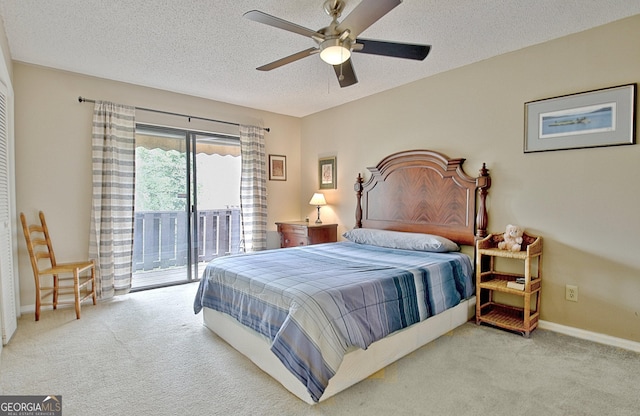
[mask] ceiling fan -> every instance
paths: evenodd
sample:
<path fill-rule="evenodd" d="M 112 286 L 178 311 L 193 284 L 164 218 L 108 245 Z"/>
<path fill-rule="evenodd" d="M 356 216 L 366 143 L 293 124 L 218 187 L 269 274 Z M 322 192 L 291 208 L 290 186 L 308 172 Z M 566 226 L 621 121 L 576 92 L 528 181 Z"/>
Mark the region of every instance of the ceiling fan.
<path fill-rule="evenodd" d="M 243 16 L 251 20 L 312 38 L 318 45 L 256 68 L 262 71 L 268 71 L 318 53 L 323 61 L 333 66 L 340 86 L 345 87 L 358 83 L 351 59 L 351 52 L 417 60 L 424 60 L 431 49 L 431 45 L 411 44 L 364 39 L 356 37 L 362 32 L 401 3 L 403 0 L 362 0 L 348 16 L 340 22 L 338 20 L 345 6 L 344 0 L 325 0 L 324 9 L 332 19 L 330 25 L 316 31 L 300 26 L 257 10 L 246 12 Z"/>

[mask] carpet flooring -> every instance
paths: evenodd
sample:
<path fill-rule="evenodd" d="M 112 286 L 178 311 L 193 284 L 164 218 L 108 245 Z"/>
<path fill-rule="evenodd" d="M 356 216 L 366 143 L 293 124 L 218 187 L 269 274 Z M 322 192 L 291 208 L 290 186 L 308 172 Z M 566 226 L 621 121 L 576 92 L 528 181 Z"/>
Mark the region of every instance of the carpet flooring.
<path fill-rule="evenodd" d="M 291 394 L 247 359 L 203 326 L 201 314 L 194 315 L 192 305 L 197 284 L 184 285 L 134 293 L 95 305 L 83 304 L 81 320 L 76 320 L 72 309 L 44 310 L 39 322 L 34 322 L 32 313 L 19 318 L 18 330 L 0 356 L 0 395 L 62 395 L 62 415 L 394 415 L 640 415 L 640 354 L 539 329 L 535 330 L 529 339 L 490 327 L 468 323 L 443 336 L 345 391 L 315 406 L 309 406 Z"/>

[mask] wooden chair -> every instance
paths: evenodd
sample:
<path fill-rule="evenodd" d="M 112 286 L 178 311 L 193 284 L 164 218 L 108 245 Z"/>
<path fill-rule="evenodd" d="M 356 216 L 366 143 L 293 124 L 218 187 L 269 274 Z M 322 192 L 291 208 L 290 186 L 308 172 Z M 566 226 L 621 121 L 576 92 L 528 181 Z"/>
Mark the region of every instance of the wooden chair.
<path fill-rule="evenodd" d="M 34 275 L 36 294 L 35 321 L 39 321 L 41 305 L 52 305 L 55 310 L 59 304 L 75 304 L 76 318 L 80 319 L 81 303 L 92 296 L 94 306 L 96 302 L 95 279 L 95 265 L 93 260 L 67 263 L 57 263 L 45 219 L 44 213 L 39 211 L 40 224 L 28 225 L 24 213 L 19 214 L 21 221 Z M 74 294 L 74 300 L 60 300 L 60 295 L 67 295 Z M 43 285 L 43 281 L 51 282 L 51 286 Z M 51 302 L 42 302 L 51 298 Z"/>

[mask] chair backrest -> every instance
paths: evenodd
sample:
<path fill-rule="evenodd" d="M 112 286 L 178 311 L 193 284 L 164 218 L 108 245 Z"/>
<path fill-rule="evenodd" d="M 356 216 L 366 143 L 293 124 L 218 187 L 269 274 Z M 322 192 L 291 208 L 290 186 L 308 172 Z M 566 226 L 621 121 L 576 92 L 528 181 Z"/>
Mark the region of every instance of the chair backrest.
<path fill-rule="evenodd" d="M 48 263 L 47 267 L 55 267 L 56 263 L 55 256 L 45 219 L 44 214 L 41 210 L 39 213 L 40 224 L 36 224 L 28 225 L 24 213 L 20 214 L 24 234 L 35 279 L 39 279 L 40 269 L 40 262 L 48 258 Z"/>

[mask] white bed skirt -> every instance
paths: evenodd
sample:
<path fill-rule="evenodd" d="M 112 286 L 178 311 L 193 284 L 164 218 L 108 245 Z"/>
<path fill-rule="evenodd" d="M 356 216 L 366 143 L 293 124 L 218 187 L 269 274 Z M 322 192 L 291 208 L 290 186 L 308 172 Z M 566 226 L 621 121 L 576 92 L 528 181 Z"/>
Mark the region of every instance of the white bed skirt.
<path fill-rule="evenodd" d="M 419 323 L 392 334 L 370 345 L 366 351 L 358 348 L 347 353 L 337 372 L 331 379 L 320 401 L 327 399 L 364 379 L 424 345 L 466 322 L 474 316 L 476 298 L 472 297 L 457 306 Z M 232 317 L 208 308 L 203 308 L 204 325 L 252 361 L 259 367 L 279 382 L 288 390 L 302 400 L 310 404 L 315 404 L 303 384 L 289 372 L 271 350 L 269 339 L 242 325 Z"/>

